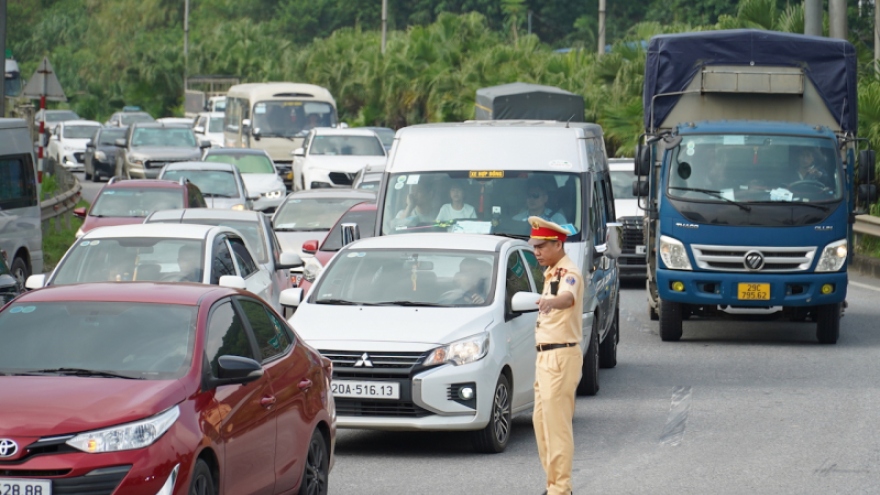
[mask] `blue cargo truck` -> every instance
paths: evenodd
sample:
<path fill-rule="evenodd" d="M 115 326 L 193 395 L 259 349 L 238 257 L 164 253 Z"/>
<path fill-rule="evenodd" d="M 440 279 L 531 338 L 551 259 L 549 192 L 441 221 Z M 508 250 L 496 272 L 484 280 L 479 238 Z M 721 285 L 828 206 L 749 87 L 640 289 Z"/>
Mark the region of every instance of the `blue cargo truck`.
<path fill-rule="evenodd" d="M 649 311 L 652 319 L 658 319 L 662 341 L 679 341 L 684 318 L 704 319 L 741 314 L 773 314 L 796 321 L 815 320 L 819 342 L 836 343 L 847 290 L 847 266 L 852 250 L 852 225 L 856 211 L 875 200 L 874 154 L 857 140 L 856 52 L 848 41 L 756 30 L 733 30 L 656 36 L 650 41 L 646 63 L 644 94 L 645 133 L 638 150 L 634 188 L 646 213 L 647 281 Z"/>

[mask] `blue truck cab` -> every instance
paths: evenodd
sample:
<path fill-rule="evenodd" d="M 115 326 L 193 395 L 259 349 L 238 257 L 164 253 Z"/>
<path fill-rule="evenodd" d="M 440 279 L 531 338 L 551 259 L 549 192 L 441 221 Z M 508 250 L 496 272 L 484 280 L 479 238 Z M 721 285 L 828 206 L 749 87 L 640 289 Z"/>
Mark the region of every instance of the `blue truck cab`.
<path fill-rule="evenodd" d="M 646 135 L 636 161 L 637 189 L 647 214 L 648 304 L 652 319 L 660 319 L 660 337 L 667 342 L 682 338 L 682 320 L 693 316 L 706 319 L 747 313 L 777 313 L 796 321 L 815 320 L 819 342 L 836 343 L 847 289 L 847 262 L 851 256 L 853 215 L 858 205 L 869 201 L 874 190 L 861 188 L 861 199 L 855 184 L 857 142 L 855 52 L 847 41 L 751 30 L 736 30 L 653 37 L 649 46 L 645 88 Z M 861 152 L 860 181 L 872 188 L 873 152 Z"/>

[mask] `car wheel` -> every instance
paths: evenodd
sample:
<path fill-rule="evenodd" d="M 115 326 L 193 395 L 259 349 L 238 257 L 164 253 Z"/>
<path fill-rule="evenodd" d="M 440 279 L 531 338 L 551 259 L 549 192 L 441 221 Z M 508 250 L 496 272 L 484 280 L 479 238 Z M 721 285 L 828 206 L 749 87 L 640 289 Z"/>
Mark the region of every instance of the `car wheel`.
<path fill-rule="evenodd" d="M 316 429 L 313 434 L 309 443 L 307 456 L 299 492 L 300 495 L 326 495 L 328 491 L 329 465 L 329 452 L 327 448 L 326 442 L 321 432 Z"/>
<path fill-rule="evenodd" d="M 193 472 L 189 492 L 190 495 L 212 495 L 216 494 L 214 481 L 210 469 L 205 461 L 199 458 L 196 463 Z"/>
<path fill-rule="evenodd" d="M 501 374 L 496 384 L 493 397 L 491 414 L 489 422 L 484 429 L 472 432 L 472 443 L 475 450 L 481 453 L 499 453 L 504 451 L 509 440 L 512 425 L 511 420 L 512 412 L 510 384 L 506 375 Z"/>
<path fill-rule="evenodd" d="M 682 328 L 682 304 L 666 300 L 660 299 L 660 305 L 659 318 L 660 336 L 662 341 L 679 341 L 683 333 Z"/>
<path fill-rule="evenodd" d="M 606 369 L 615 367 L 617 363 L 617 350 L 619 339 L 620 330 L 619 313 L 619 304 L 615 309 L 615 314 L 614 319 L 606 337 L 599 346 L 599 366 Z"/>
<path fill-rule="evenodd" d="M 840 318 L 841 312 L 840 303 L 817 306 L 816 311 L 817 333 L 817 338 L 820 343 L 827 344 L 836 344 L 839 337 Z"/>
<path fill-rule="evenodd" d="M 26 262 L 21 257 L 15 257 L 10 267 L 10 271 L 12 275 L 16 280 L 16 288 L 18 292 L 22 292 L 24 289 L 25 280 L 31 275 Z"/>
<path fill-rule="evenodd" d="M 595 318 L 591 335 L 590 342 L 585 356 L 583 362 L 581 379 L 577 387 L 577 395 L 586 396 L 595 396 L 599 389 L 599 381 L 598 377 L 599 367 L 599 347 L 597 325 L 597 321 Z"/>

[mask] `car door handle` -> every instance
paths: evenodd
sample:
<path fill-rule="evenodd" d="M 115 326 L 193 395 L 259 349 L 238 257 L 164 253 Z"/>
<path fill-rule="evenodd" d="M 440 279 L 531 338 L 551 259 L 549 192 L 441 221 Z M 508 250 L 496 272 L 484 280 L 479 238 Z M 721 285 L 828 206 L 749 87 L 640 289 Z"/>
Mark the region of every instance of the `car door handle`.
<path fill-rule="evenodd" d="M 300 381 L 298 385 L 300 389 L 305 390 L 306 390 L 312 387 L 312 381 L 309 379 L 304 379 Z"/>
<path fill-rule="evenodd" d="M 262 407 L 268 408 L 272 407 L 276 402 L 276 398 L 273 396 L 266 396 L 262 398 L 261 397 L 260 403 Z"/>

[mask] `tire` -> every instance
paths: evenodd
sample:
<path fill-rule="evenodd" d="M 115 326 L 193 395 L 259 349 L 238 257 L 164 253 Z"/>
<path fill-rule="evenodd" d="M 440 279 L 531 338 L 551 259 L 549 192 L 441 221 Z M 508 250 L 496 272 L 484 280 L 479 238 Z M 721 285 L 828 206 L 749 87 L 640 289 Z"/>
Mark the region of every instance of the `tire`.
<path fill-rule="evenodd" d="M 24 283 L 31 274 L 27 264 L 21 257 L 15 257 L 9 268 L 12 275 L 16 280 L 16 284 L 17 292 L 23 292 L 25 289 Z"/>
<path fill-rule="evenodd" d="M 501 374 L 496 384 L 492 402 L 492 413 L 489 422 L 485 428 L 472 432 L 471 440 L 474 450 L 480 453 L 499 453 L 504 451 L 509 441 L 512 424 L 511 395 L 509 380 L 505 375 Z"/>
<path fill-rule="evenodd" d="M 817 338 L 820 343 L 825 344 L 836 344 L 839 338 L 840 318 L 841 312 L 840 303 L 824 305 L 816 307 Z"/>
<path fill-rule="evenodd" d="M 299 491 L 299 495 L 326 495 L 328 492 L 329 470 L 329 451 L 325 439 L 319 430 L 315 429 L 310 440 Z"/>
<path fill-rule="evenodd" d="M 648 310 L 649 308 L 649 317 L 651 321 L 658 321 L 659 319 L 659 315 L 655 308 L 649 305 Z"/>
<path fill-rule="evenodd" d="M 600 368 L 607 369 L 614 368 L 617 363 L 617 349 L 619 341 L 620 328 L 619 313 L 619 305 L 615 309 L 614 319 L 606 337 L 599 346 L 599 364 Z"/>
<path fill-rule="evenodd" d="M 682 335 L 682 304 L 661 299 L 660 304 L 659 318 L 660 336 L 662 341 L 679 341 Z"/>
<path fill-rule="evenodd" d="M 599 381 L 598 377 L 599 365 L 599 347 L 597 325 L 598 324 L 594 323 L 588 348 L 584 357 L 582 369 L 582 376 L 576 390 L 578 396 L 595 396 L 599 389 Z"/>
<path fill-rule="evenodd" d="M 205 461 L 201 459 L 198 459 L 193 470 L 189 491 L 188 490 L 189 495 L 216 495 L 215 483 L 211 473 L 210 469 Z"/>

